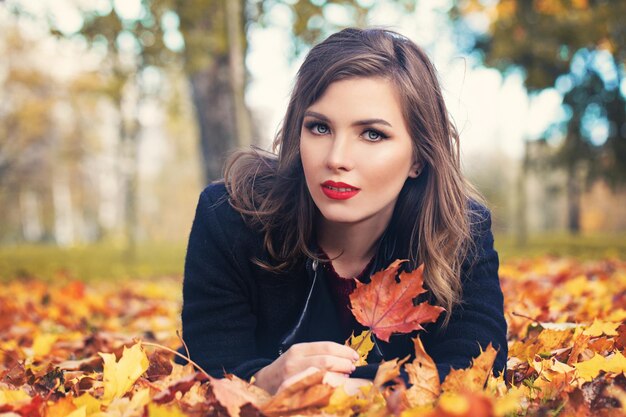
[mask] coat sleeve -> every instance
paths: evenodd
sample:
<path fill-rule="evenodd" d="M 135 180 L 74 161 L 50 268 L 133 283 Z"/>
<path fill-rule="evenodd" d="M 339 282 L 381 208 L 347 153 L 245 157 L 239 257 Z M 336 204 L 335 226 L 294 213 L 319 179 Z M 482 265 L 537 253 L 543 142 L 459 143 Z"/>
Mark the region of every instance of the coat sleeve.
<path fill-rule="evenodd" d="M 203 192 L 200 197 L 190 235 L 185 263 L 182 316 L 183 338 L 193 360 L 212 376 L 221 377 L 226 373 L 232 373 L 244 379 L 248 379 L 261 368 L 271 363 L 272 359 L 259 357 L 257 351 L 255 334 L 256 318 L 252 311 L 253 287 L 249 277 L 247 282 L 237 263 L 235 246 L 238 236 L 233 236 L 241 229 L 233 219 L 232 209 L 228 205 L 225 192 L 215 193 L 217 186 L 211 185 Z"/>
<path fill-rule="evenodd" d="M 444 329 L 439 328 L 440 322 L 435 323 L 422 338 L 426 349 L 437 365 L 441 381 L 453 369 L 467 368 L 473 359 L 491 343 L 497 351 L 493 369 L 495 374 L 505 371 L 508 350 L 506 337 L 507 329 L 503 308 L 503 297 L 498 274 L 499 262 L 498 255 L 494 248 L 494 240 L 491 228 L 491 215 L 485 207 L 472 204 L 472 233 L 474 245 L 462 267 L 462 303 L 454 309 L 448 326 Z"/>

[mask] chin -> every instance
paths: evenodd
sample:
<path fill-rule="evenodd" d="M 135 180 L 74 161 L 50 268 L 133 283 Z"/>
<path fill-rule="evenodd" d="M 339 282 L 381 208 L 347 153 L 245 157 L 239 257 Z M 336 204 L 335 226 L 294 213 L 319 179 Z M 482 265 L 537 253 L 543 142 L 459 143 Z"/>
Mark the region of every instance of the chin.
<path fill-rule="evenodd" d="M 359 216 L 355 215 L 354 211 L 350 212 L 346 210 L 337 211 L 333 210 L 323 210 L 325 211 L 320 210 L 321 215 L 326 221 L 334 223 L 345 224 L 356 223 L 362 220 Z"/>

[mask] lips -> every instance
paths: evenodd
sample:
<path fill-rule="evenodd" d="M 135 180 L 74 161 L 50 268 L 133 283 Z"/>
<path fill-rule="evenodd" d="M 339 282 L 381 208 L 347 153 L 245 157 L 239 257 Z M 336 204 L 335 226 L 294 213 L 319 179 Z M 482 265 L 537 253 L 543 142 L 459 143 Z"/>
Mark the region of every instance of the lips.
<path fill-rule="evenodd" d="M 360 189 L 351 185 L 341 182 L 327 181 L 321 184 L 321 188 L 324 194 L 328 197 L 332 199 L 339 200 L 345 200 L 354 197 L 360 190 Z"/>

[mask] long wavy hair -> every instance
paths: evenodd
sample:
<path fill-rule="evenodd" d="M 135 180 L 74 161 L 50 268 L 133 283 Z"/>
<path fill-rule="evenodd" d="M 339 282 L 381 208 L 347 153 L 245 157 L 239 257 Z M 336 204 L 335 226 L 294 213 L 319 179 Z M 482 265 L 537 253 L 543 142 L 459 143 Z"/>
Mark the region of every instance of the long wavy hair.
<path fill-rule="evenodd" d="M 423 51 L 406 37 L 386 29 L 361 29 L 349 28 L 334 34 L 311 49 L 299 70 L 283 123 L 275 139 L 272 153 L 257 149 L 241 150 L 232 155 L 226 166 L 224 178 L 232 206 L 241 213 L 249 224 L 263 232 L 265 247 L 272 262 L 256 262 L 275 272 L 287 270 L 306 257 L 317 258 L 314 246 L 316 216 L 320 215 L 307 189 L 299 151 L 299 142 L 304 112 L 322 96 L 331 83 L 355 77 L 381 77 L 391 81 L 399 94 L 404 118 L 412 138 L 414 155 L 422 168 L 418 177 L 407 179 L 399 195 L 390 224 L 384 234 L 387 239 L 391 236 L 394 255 L 409 260 L 408 270 L 424 263 L 424 280 L 436 301 L 447 310 L 444 326 L 453 307 L 461 301 L 461 268 L 471 245 L 470 222 L 470 200 L 482 201 L 475 189 L 463 178 L 460 166 L 459 137 L 446 108 L 435 68 Z"/>

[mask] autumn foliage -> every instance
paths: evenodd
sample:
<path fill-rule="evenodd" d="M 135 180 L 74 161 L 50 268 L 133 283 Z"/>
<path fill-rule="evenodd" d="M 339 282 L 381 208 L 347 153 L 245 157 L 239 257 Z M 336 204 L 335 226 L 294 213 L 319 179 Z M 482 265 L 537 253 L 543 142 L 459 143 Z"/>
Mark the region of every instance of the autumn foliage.
<path fill-rule="evenodd" d="M 326 384 L 321 373 L 311 374 L 273 396 L 259 388 L 233 376 L 217 380 L 190 366 L 174 365 L 171 349 L 179 346 L 180 281 L 176 279 L 87 285 L 76 281 L 50 285 L 36 280 L 13 281 L 3 285 L 0 295 L 0 417 L 207 416 L 278 416 L 282 415 L 371 416 L 513 416 L 517 415 L 602 416 L 626 415 L 626 261 L 608 260 L 583 263 L 569 259 L 543 259 L 504 264 L 500 271 L 509 331 L 509 356 L 506 375 L 494 378 L 491 369 L 496 352 L 489 345 L 468 369 L 453 370 L 441 385 L 436 368 L 417 337 L 415 341 L 415 359 L 410 362 L 403 358 L 383 363 L 374 382 L 352 395 Z M 421 323 L 435 320 L 441 311 L 428 306 L 402 304 L 422 293 L 421 271 L 396 275 L 398 263 L 359 289 L 367 295 L 353 294 L 352 306 L 356 317 L 381 339 L 418 328 Z M 351 341 L 367 349 L 372 340 L 366 335 L 358 335 Z M 410 377 L 408 387 L 398 375 L 402 366 Z M 375 285 L 385 285 L 389 291 L 381 292 Z"/>

